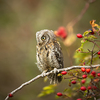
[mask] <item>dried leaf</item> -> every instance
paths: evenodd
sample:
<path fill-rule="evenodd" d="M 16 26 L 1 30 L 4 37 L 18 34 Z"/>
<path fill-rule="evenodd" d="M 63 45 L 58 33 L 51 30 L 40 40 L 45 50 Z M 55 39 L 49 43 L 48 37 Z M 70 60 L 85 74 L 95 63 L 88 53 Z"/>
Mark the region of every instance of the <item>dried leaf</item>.
<path fill-rule="evenodd" d="M 98 25 L 99 24 L 95 24 L 95 21 L 97 20 L 94 20 L 90 21 L 91 26 L 93 27 L 97 27 Z"/>

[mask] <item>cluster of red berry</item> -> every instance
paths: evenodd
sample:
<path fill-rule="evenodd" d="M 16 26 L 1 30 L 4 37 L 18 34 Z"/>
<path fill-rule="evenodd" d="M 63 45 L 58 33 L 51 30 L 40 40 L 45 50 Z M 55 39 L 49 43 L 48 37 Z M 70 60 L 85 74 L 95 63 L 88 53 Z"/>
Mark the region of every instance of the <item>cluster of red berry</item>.
<path fill-rule="evenodd" d="M 67 36 L 67 31 L 66 33 L 65 27 L 59 27 L 57 31 L 56 30 L 55 35 L 61 37 L 63 39 L 65 39 Z"/>
<path fill-rule="evenodd" d="M 89 68 L 85 69 L 83 66 L 81 69 L 82 72 L 84 72 L 86 73 L 82 75 L 83 80 L 82 78 L 81 83 L 82 84 L 83 84 L 87 81 L 85 80 L 88 76 L 90 72 L 90 74 L 91 76 L 96 77 L 96 74 L 99 78 L 100 77 L 100 73 L 96 73 L 95 71 L 91 71 L 91 69 Z M 92 89 L 96 90 L 97 88 L 97 87 L 93 85 L 92 86 L 88 85 L 90 86 L 87 86 L 87 89 L 85 86 L 81 86 L 80 89 L 82 91 L 84 91 Z M 66 71 L 62 71 L 61 73 L 62 75 L 66 75 L 68 73 Z M 76 84 L 77 83 L 76 80 L 72 80 L 71 82 L 72 84 Z M 63 95 L 60 91 L 59 93 L 58 91 L 57 96 L 63 96 Z M 79 100 L 83 100 L 80 98 L 76 99 Z"/>
<path fill-rule="evenodd" d="M 90 68 L 86 69 L 82 67 L 81 70 L 83 72 L 87 71 L 85 72 L 90 73 Z M 94 89 L 97 89 L 97 87 L 95 86 L 89 86 L 88 85 L 87 90 Z M 96 77 L 96 73 L 97 72 L 93 71 L 91 72 L 91 76 Z M 87 87 L 83 86 L 80 88 L 83 92 L 84 91 L 87 89 L 85 88 Z M 87 75 L 85 74 L 81 76 L 84 78 L 87 78 Z M 80 81 L 83 83 L 81 84 L 83 84 L 87 81 L 85 80 Z M 100 73 L 97 73 L 97 76 L 100 77 Z"/>
<path fill-rule="evenodd" d="M 90 73 L 91 69 L 90 71 L 90 68 L 86 69 L 83 67 L 81 69 L 82 73 L 83 72 L 87 71 L 85 72 Z M 94 70 L 93 72 L 92 70 L 91 75 L 95 77 L 96 76 L 96 72 Z M 85 74 L 81 77 L 86 78 L 88 76 Z M 100 76 L 100 73 L 98 73 L 97 76 Z"/>

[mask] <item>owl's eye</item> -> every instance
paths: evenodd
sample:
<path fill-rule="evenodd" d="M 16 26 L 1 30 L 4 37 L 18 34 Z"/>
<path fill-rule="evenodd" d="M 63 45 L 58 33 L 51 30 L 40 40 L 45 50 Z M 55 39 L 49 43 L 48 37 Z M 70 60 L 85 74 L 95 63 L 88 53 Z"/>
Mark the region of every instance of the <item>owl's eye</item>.
<path fill-rule="evenodd" d="M 44 36 L 42 36 L 41 39 L 44 40 L 47 38 Z"/>

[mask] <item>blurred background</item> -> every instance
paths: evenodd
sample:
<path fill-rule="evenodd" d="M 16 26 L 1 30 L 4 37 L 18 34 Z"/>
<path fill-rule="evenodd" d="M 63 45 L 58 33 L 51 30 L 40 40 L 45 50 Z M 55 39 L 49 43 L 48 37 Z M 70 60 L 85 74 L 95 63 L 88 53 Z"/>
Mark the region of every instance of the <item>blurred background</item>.
<path fill-rule="evenodd" d="M 79 14 L 84 7 L 86 2 L 85 0 L 0 0 L 0 100 L 4 100 L 8 93 L 20 86 L 23 83 L 29 80 L 39 74 L 40 74 L 40 72 L 37 67 L 35 63 L 36 63 L 36 41 L 35 36 L 36 32 L 42 29 L 58 30 L 58 27 L 62 26 L 66 27 L 67 24 L 79 15 Z M 45 83 L 42 78 L 41 78 L 37 80 L 16 93 L 13 98 L 10 98 L 10 100 L 48 100 L 55 99 L 54 94 L 51 94 L 41 98 L 38 98 L 37 95 L 41 92 L 43 87 L 49 84 L 49 81 Z M 89 21 L 95 19 L 98 24 L 100 20 L 99 12 L 100 14 L 100 0 L 96 0 L 95 2 L 91 4 L 89 8 L 80 21 L 75 24 L 74 28 L 74 32 L 75 34 L 79 33 L 83 33 L 86 30 L 91 28 Z M 65 67 L 67 67 L 75 64 L 73 57 L 73 55 L 75 51 L 80 45 L 79 39 L 76 40 L 72 45 L 68 47 L 63 44 L 61 38 L 60 41 L 64 57 L 64 61 Z M 57 90 L 58 91 L 63 91 L 66 86 L 67 82 L 62 82 L 62 83 L 58 85 Z M 70 58 L 68 57 L 70 54 Z M 69 50 L 69 55 L 68 53 Z"/>

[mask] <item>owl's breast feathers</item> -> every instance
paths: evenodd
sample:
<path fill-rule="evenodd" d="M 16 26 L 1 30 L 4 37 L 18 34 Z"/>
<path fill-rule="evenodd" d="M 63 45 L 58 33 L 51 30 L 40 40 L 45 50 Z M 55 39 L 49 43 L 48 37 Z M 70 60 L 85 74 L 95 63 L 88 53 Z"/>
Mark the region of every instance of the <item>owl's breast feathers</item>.
<path fill-rule="evenodd" d="M 51 42 L 46 45 L 42 47 L 41 47 L 37 45 L 37 61 L 38 59 L 37 64 L 38 68 L 43 72 L 45 70 L 49 71 L 55 68 L 59 68 L 57 69 L 62 68 L 63 68 L 63 56 L 61 50 L 61 48 L 59 42 L 55 41 L 53 42 Z"/>

